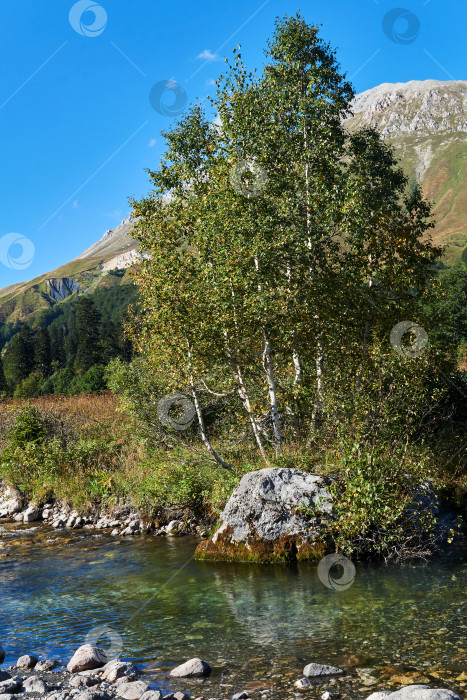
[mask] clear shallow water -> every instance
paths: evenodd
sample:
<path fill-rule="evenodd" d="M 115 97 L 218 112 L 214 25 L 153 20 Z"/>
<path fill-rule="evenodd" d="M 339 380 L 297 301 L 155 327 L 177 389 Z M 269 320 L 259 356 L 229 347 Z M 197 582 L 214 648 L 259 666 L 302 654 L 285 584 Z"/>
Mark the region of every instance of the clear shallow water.
<path fill-rule="evenodd" d="M 315 564 L 292 567 L 195 562 L 192 557 L 197 541 L 193 538 L 164 538 L 144 537 L 115 539 L 89 530 L 69 533 L 39 527 L 0 526 L 0 615 L 0 642 L 7 653 L 6 663 L 13 662 L 23 652 L 67 661 L 93 627 L 110 626 L 123 640 L 122 658 L 133 660 L 164 687 L 171 688 L 166 676 L 171 667 L 193 656 L 205 657 L 215 669 L 205 688 L 193 688 L 195 695 L 226 697 L 239 690 L 267 688 L 279 693 L 278 697 L 294 697 L 293 681 L 299 678 L 304 665 L 312 661 L 343 666 L 352 676 L 336 682 L 341 696 L 366 697 L 374 690 L 421 682 L 465 692 L 467 682 L 467 543 L 460 544 L 445 555 L 411 567 L 359 565 L 352 587 L 338 592 L 327 588 L 319 581 Z M 306 693 L 320 694 L 326 685 Z"/>

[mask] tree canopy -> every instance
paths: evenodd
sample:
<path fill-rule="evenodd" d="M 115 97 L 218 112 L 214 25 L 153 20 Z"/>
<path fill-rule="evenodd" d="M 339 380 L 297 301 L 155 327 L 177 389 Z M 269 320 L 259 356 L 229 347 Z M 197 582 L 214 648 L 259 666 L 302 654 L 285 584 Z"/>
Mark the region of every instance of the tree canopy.
<path fill-rule="evenodd" d="M 168 389 L 187 391 L 196 408 L 202 439 L 215 460 L 227 466 L 211 445 L 203 418 L 202 403 L 221 397 L 230 405 L 240 428 L 247 421 L 264 460 L 279 454 L 286 440 L 315 440 L 330 398 L 345 392 L 354 394 L 363 375 L 375 372 L 381 355 L 370 350 L 377 346 L 390 353 L 389 332 L 400 320 L 420 318 L 419 302 L 440 252 L 429 242 L 430 208 L 417 187 L 411 189 L 390 148 L 371 128 L 348 134 L 344 119 L 350 112 L 353 90 L 340 71 L 333 49 L 320 38 L 318 28 L 309 25 L 299 16 L 278 19 L 261 74 L 247 72 L 239 49 L 219 82 L 211 107 L 219 118 L 213 121 L 197 103 L 166 133 L 167 151 L 159 169 L 149 173 L 153 189 L 147 197 L 133 203 L 136 218 L 135 235 L 150 256 L 135 273 L 141 296 L 141 314 L 133 322 L 133 337 L 155 374 L 164 375 Z M 344 379 L 338 371 L 345 365 Z M 394 352 L 394 362 L 402 361 Z"/>

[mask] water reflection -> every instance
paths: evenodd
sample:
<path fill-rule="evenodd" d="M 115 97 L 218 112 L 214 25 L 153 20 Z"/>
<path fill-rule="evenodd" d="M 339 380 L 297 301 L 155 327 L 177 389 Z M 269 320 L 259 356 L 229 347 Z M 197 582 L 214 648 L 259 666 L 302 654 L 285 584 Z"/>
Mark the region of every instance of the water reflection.
<path fill-rule="evenodd" d="M 92 628 L 106 624 L 122 636 L 125 656 L 159 673 L 193 655 L 201 655 L 223 670 L 212 676 L 210 695 L 228 672 L 251 678 L 253 661 L 259 665 L 255 673 L 264 680 L 274 677 L 273 668 L 281 665 L 296 676 L 304 662 L 317 661 L 340 665 L 369 665 L 378 669 L 393 665 L 430 671 L 442 669 L 443 673 L 459 674 L 465 667 L 467 567 L 465 543 L 450 555 L 413 567 L 389 567 L 357 565 L 355 581 L 348 590 L 334 591 L 320 583 L 316 566 L 301 564 L 295 568 L 197 562 L 192 557 L 196 542 L 190 538 L 163 539 L 148 537 L 117 540 L 90 532 L 69 533 L 12 526 L 0 531 L 0 554 L 10 553 L 0 560 L 1 605 L 0 609 L 1 641 L 11 662 L 24 652 L 67 659 Z"/>

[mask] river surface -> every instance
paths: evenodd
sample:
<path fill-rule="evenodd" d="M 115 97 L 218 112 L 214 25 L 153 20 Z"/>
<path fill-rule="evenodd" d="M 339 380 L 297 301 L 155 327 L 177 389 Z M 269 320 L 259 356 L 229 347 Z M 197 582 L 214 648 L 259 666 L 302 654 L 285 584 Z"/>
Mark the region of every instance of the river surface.
<path fill-rule="evenodd" d="M 467 678 L 467 543 L 461 543 L 444 555 L 416 564 L 401 566 L 356 565 L 355 579 L 347 589 L 336 591 L 320 582 L 316 565 L 301 564 L 295 567 L 231 564 L 193 561 L 196 538 L 157 538 L 150 536 L 118 539 L 90 530 L 68 532 L 23 525 L 0 525 L 0 642 L 7 653 L 6 664 L 14 662 L 23 653 L 66 661 L 94 628 L 111 627 L 114 649 L 122 639 L 122 658 L 136 662 L 154 682 L 154 687 L 173 688 L 167 673 L 172 667 L 196 655 L 206 659 L 214 671 L 201 689 L 185 681 L 175 688 L 188 690 L 193 696 L 226 697 L 245 688 L 258 697 L 263 688 L 274 698 L 294 698 L 293 682 L 301 677 L 304 665 L 312 661 L 340 666 L 348 672 L 342 680 L 323 682 L 300 697 L 319 696 L 325 688 L 346 697 L 366 697 L 374 690 L 421 682 L 466 693 Z M 103 638 L 100 645 L 109 649 L 110 640 Z"/>

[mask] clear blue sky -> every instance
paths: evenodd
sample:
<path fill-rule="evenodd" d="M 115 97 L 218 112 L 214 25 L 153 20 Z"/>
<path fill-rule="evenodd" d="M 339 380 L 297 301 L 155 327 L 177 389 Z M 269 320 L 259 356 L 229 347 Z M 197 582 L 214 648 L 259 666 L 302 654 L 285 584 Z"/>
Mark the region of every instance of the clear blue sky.
<path fill-rule="evenodd" d="M 127 197 L 146 193 L 148 186 L 145 168 L 156 167 L 164 146 L 159 132 L 169 126 L 172 117 L 155 112 L 148 97 L 153 86 L 161 81 L 174 80 L 186 91 L 189 102 L 206 96 L 213 89 L 210 83 L 223 69 L 223 60 L 239 42 L 249 67 L 262 65 L 262 51 L 276 15 L 293 14 L 299 9 L 307 21 L 322 24 L 322 35 L 337 48 L 340 62 L 359 93 L 381 83 L 428 79 L 467 79 L 467 53 L 465 49 L 466 0 L 399 0 L 354 0 L 237 0 L 233 2 L 178 0 L 103 0 L 99 3 L 82 0 L 69 21 L 73 0 L 2 0 L 0 86 L 1 201 L 0 240 L 12 231 L 31 240 L 36 250 L 24 250 L 22 270 L 5 265 L 5 250 L 0 251 L 0 287 L 37 276 L 75 257 L 129 213 Z M 20 244 L 11 243 L 7 263 L 21 254 Z M 94 4 L 95 13 L 85 9 Z"/>

